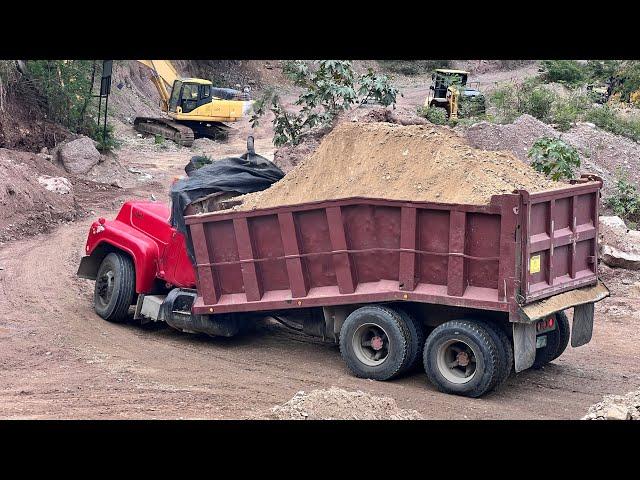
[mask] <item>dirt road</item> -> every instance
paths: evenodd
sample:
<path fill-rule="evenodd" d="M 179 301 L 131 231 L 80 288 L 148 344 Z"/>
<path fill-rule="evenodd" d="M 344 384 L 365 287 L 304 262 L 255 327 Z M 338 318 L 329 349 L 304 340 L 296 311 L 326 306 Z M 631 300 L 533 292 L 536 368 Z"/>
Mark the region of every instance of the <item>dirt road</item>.
<path fill-rule="evenodd" d="M 142 327 L 133 323 L 121 325 L 105 322 L 92 311 L 92 282 L 74 277 L 90 220 L 63 226 L 54 233 L 13 244 L 0 251 L 0 385 L 0 418 L 258 418 L 265 415 L 270 407 L 288 400 L 296 391 L 335 386 L 394 398 L 400 407 L 418 410 L 425 418 L 449 419 L 534 418 L 578 418 L 606 393 L 625 392 L 640 384 L 639 342 L 640 338 L 639 300 L 616 296 L 611 304 L 598 304 L 594 340 L 587 346 L 569 351 L 545 370 L 524 372 L 509 379 L 502 390 L 477 401 L 438 393 L 421 373 L 390 382 L 375 382 L 351 377 L 340 358 L 338 348 L 298 336 L 276 325 L 266 325 L 244 338 L 218 339 L 182 334 L 162 326 Z M 116 211 L 97 212 L 108 216 Z"/>
<path fill-rule="evenodd" d="M 390 382 L 376 382 L 352 377 L 341 359 L 337 347 L 299 336 L 276 324 L 265 324 L 247 337 L 216 339 L 179 333 L 162 325 L 112 324 L 97 317 L 92 308 L 93 283 L 75 276 L 92 217 L 62 226 L 50 233 L 0 246 L 0 418 L 265 418 L 270 408 L 291 398 L 297 391 L 334 386 L 394 398 L 400 408 L 415 409 L 426 419 L 578 419 L 605 394 L 623 393 L 640 386 L 640 292 L 636 289 L 640 274 L 604 272 L 614 296 L 597 305 L 594 338 L 589 345 L 568 352 L 543 370 L 527 371 L 510 378 L 501 390 L 478 400 L 439 394 L 422 372 Z M 193 152 L 188 149 L 166 152 L 151 150 L 144 152 L 124 149 L 118 153 L 123 164 L 140 167 L 154 176 L 154 180 L 106 201 L 96 198 L 93 208 L 97 216 L 114 217 L 123 199 L 153 194 L 160 200 L 165 199 L 170 178 L 179 173 Z M 245 131 L 241 129 L 227 144 L 215 145 L 207 153 L 218 156 L 242 151 Z M 273 152 L 267 135 L 256 140 L 258 152 L 270 157 Z"/>

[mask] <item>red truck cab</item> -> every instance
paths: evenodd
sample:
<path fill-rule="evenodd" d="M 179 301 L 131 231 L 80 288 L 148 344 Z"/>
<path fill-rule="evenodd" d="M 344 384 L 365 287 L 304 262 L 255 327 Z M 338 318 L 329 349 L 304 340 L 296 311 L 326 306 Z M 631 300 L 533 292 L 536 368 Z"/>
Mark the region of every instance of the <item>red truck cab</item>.
<path fill-rule="evenodd" d="M 114 220 L 107 220 L 100 218 L 91 225 L 85 248 L 85 257 L 82 259 L 78 274 L 83 277 L 95 280 L 101 263 L 109 253 L 120 251 L 129 255 L 135 267 L 135 293 L 140 294 L 150 294 L 158 290 L 158 285 L 163 283 L 182 288 L 195 288 L 196 283 L 194 269 L 186 250 L 184 235 L 169 224 L 170 208 L 166 203 L 147 201 L 131 201 L 125 203 Z"/>

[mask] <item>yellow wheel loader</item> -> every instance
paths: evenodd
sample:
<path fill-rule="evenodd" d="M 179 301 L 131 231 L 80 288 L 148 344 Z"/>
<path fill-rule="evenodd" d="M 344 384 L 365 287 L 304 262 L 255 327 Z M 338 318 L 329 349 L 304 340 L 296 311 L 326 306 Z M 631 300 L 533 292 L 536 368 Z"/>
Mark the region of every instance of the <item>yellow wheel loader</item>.
<path fill-rule="evenodd" d="M 436 69 L 432 75 L 432 84 L 427 98 L 423 106 L 429 108 L 434 107 L 446 109 L 448 118 L 453 119 L 470 116 L 474 114 L 481 114 L 486 111 L 485 96 L 478 90 L 479 82 L 467 83 L 469 72 L 461 70 L 441 69 Z"/>
<path fill-rule="evenodd" d="M 167 117 L 135 117 L 134 128 L 141 133 L 158 135 L 184 146 L 191 146 L 196 137 L 205 137 L 214 139 L 225 138 L 228 127 L 224 122 L 235 122 L 247 115 L 251 110 L 253 103 L 247 93 L 236 90 L 212 87 L 212 81 L 195 78 L 181 78 L 169 60 L 137 60 L 150 68 L 153 74 L 152 80 L 160 95 L 162 111 L 166 113 Z"/>

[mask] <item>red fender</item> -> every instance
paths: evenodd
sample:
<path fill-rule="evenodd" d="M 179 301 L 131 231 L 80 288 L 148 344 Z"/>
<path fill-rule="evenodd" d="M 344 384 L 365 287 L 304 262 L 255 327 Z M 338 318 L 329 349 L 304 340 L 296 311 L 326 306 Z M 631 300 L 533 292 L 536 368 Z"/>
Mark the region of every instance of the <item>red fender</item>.
<path fill-rule="evenodd" d="M 95 252 L 104 252 L 105 245 L 110 245 L 129 254 L 134 262 L 136 277 L 136 293 L 147 293 L 152 291 L 157 272 L 158 259 L 160 254 L 158 246 L 153 240 L 143 233 L 118 220 L 111 221 L 101 220 L 92 223 L 87 241 L 85 253 L 90 256 Z"/>

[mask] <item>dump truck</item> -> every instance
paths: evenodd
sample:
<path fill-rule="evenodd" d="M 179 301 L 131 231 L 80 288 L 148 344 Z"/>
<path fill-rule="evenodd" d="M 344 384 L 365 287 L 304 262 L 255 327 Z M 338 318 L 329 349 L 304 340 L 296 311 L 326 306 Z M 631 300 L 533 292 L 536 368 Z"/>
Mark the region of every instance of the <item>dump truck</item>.
<path fill-rule="evenodd" d="M 588 174 L 560 188 L 533 193 L 523 190 L 493 196 L 487 205 L 473 205 L 357 197 L 247 210 L 228 208 L 216 211 L 190 210 L 184 218 L 188 229 L 185 235 L 169 224 L 170 207 L 159 202 L 133 201 L 125 203 L 114 220 L 98 219 L 91 225 L 78 275 L 95 281 L 95 312 L 108 321 L 125 321 L 132 315 L 143 322 L 160 321 L 181 331 L 231 337 L 266 317 L 298 322 L 304 333 L 338 344 L 347 367 L 357 377 L 385 381 L 422 367 L 429 381 L 444 393 L 478 397 L 500 386 L 511 373 L 543 365 L 559 357 L 568 345 L 580 347 L 592 339 L 595 303 L 609 295 L 607 289 L 598 278 L 598 213 L 602 179 Z M 565 311 L 573 308 L 571 325 Z"/>

